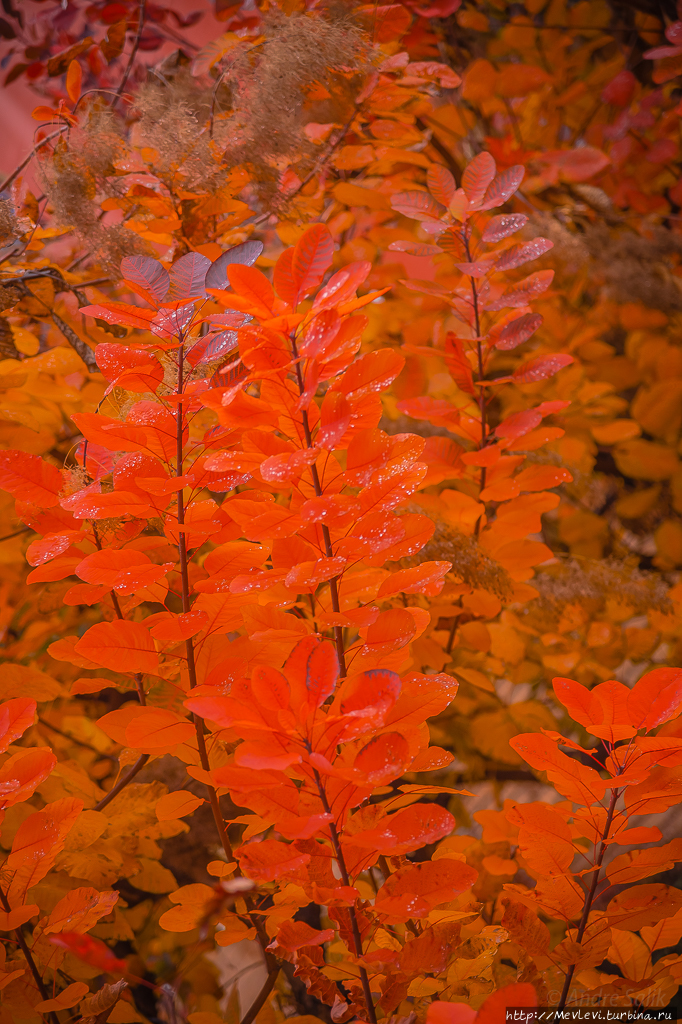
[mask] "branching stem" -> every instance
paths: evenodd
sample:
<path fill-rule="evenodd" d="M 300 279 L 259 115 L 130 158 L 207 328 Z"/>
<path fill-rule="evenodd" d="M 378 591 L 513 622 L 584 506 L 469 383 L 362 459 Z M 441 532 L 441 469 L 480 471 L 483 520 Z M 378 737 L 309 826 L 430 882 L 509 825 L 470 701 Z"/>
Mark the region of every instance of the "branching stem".
<path fill-rule="evenodd" d="M 600 879 L 601 868 L 618 799 L 621 791 L 613 788 L 612 792 L 603 833 L 599 844 L 592 882 L 585 900 L 582 916 L 579 925 L 576 940 L 577 945 L 581 943 L 589 920 L 589 916 Z M 569 993 L 575 969 L 575 964 L 571 964 L 567 972 L 559 1003 L 556 1009 L 562 1011 L 565 1007 Z"/>
<path fill-rule="evenodd" d="M 24 956 L 33 976 L 43 1001 L 50 998 L 49 992 L 45 986 L 34 959 L 22 933 L 21 928 L 17 928 L 15 931 L 17 942 Z M 9 913 L 11 909 L 8 899 L 3 890 L 0 887 L 0 901 L 5 911 Z M 54 1012 L 50 1012 L 46 1015 L 52 1024 L 59 1024 L 59 1020 Z"/>
<path fill-rule="evenodd" d="M 333 627 L 341 678 L 345 678 L 347 674 L 343 636 L 343 628 L 337 625 Z M 302 396 L 305 389 L 295 337 L 293 331 L 290 337 L 299 392 Z M 336 613 L 340 613 L 340 607 L 338 585 L 338 577 L 334 577 L 329 582 L 332 609 Z M 333 557 L 333 550 L 329 528 L 326 524 L 322 524 L 321 529 L 327 557 Z M 309 449 L 313 446 L 307 411 L 305 408 L 302 412 L 302 422 L 306 444 Z M 317 467 L 314 463 L 311 467 L 311 474 L 316 495 L 320 497 L 323 493 Z"/>

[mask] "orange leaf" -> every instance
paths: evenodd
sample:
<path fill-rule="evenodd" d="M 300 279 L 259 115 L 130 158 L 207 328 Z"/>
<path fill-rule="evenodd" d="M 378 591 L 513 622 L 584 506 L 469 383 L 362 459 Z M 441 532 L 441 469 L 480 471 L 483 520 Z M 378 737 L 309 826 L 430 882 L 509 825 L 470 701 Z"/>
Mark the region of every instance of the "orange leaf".
<path fill-rule="evenodd" d="M 27 751 L 22 751 L 8 758 L 0 770 L 0 810 L 26 800 L 32 796 L 37 786 L 41 784 L 51 773 L 57 762 L 55 755 L 47 748 L 33 748 Z"/>
<path fill-rule="evenodd" d="M 478 1012 L 476 1019 L 476 1024 L 498 1024 L 506 1019 L 506 1010 L 510 1007 L 535 1007 L 539 1004 L 534 986 L 529 983 L 516 983 L 502 987 L 488 996 Z"/>
<path fill-rule="evenodd" d="M 135 716 L 125 730 L 126 744 L 143 752 L 158 753 L 162 750 L 169 750 L 179 744 L 190 742 L 195 735 L 195 729 L 193 724 L 171 711 L 158 708 L 143 708 L 141 714 Z"/>
<path fill-rule="evenodd" d="M 78 642 L 75 647 L 76 653 L 83 655 L 96 665 L 121 672 L 155 673 L 158 668 L 158 658 L 154 644 L 148 630 L 140 623 L 124 620 L 99 623 L 91 627 Z"/>
<path fill-rule="evenodd" d="M 261 271 L 256 268 L 237 264 L 230 264 L 227 268 L 227 274 L 231 285 L 236 295 L 244 301 L 235 305 L 239 308 L 244 308 L 246 312 L 250 312 L 262 319 L 267 319 L 273 316 L 273 309 L 275 301 L 275 295 L 269 281 Z"/>
<path fill-rule="evenodd" d="M 632 689 L 628 698 L 628 710 L 631 723 L 636 729 L 643 728 L 648 732 L 657 726 L 678 716 L 682 707 L 682 668 L 659 668 L 647 673 L 639 679 Z"/>
<path fill-rule="evenodd" d="M 72 60 L 69 65 L 66 76 L 66 92 L 74 105 L 78 101 L 81 92 L 82 74 L 82 69 L 80 63 L 76 60 Z"/>
<path fill-rule="evenodd" d="M 60 900 L 53 909 L 43 930 L 45 934 L 67 931 L 84 934 L 101 918 L 110 914 L 119 897 L 119 893 L 115 891 L 106 891 L 102 892 L 90 887 L 72 889 Z"/>
<path fill-rule="evenodd" d="M 27 698 L 16 698 L 0 704 L 0 753 L 4 753 L 10 744 L 20 737 L 34 722 L 37 705 L 35 700 Z"/>
<path fill-rule="evenodd" d="M 444 561 L 435 561 L 431 562 L 424 562 L 417 566 L 400 570 L 387 577 L 381 585 L 377 594 L 377 600 L 388 597 L 400 592 L 409 594 L 422 593 L 428 596 L 435 596 L 441 592 L 444 584 L 444 577 L 452 567 L 452 563 Z"/>
<path fill-rule="evenodd" d="M 333 239 L 326 225 L 318 223 L 308 227 L 296 244 L 292 255 L 291 272 L 293 282 L 296 289 L 292 302 L 294 308 L 315 288 L 319 286 L 332 261 L 334 249 Z"/>
<path fill-rule="evenodd" d="M 268 882 L 299 870 L 311 861 L 310 855 L 306 853 L 301 853 L 292 846 L 276 840 L 269 840 L 245 845 L 235 852 L 242 871 L 247 877 L 259 882 Z"/>
<path fill-rule="evenodd" d="M 57 468 L 51 464 L 43 461 L 39 456 L 16 450 L 10 449 L 0 452 L 0 486 L 18 499 L 34 504 L 41 508 L 52 508 L 59 503 L 59 493 L 63 486 L 62 476 Z"/>
<path fill-rule="evenodd" d="M 89 988 L 87 984 L 83 982 L 75 982 L 67 986 L 57 997 L 41 1001 L 32 1008 L 42 1014 L 47 1014 L 53 1011 L 57 1011 L 69 1009 L 77 1005 L 89 992 Z"/>
<path fill-rule="evenodd" d="M 167 794 L 158 800 L 155 807 L 155 811 L 158 821 L 175 820 L 190 814 L 206 801 L 185 790 L 178 790 Z"/>

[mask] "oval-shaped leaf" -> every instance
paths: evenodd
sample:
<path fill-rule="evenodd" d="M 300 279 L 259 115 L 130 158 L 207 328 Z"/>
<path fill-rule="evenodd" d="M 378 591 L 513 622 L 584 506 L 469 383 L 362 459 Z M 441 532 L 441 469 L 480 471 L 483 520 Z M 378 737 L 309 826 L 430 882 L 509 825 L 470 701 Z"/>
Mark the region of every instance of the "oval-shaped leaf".
<path fill-rule="evenodd" d="M 526 244 L 513 246 L 504 252 L 495 265 L 495 270 L 502 271 L 514 269 L 528 262 L 538 258 L 553 247 L 554 243 L 548 239 L 542 237 L 538 237 Z"/>
<path fill-rule="evenodd" d="M 512 379 L 517 383 L 526 383 L 533 382 L 551 377 L 562 369 L 574 363 L 574 357 L 568 354 L 557 353 L 552 355 L 540 356 L 524 363 L 514 371 Z"/>
<path fill-rule="evenodd" d="M 426 219 L 438 221 L 446 213 L 446 208 L 439 203 L 427 192 L 415 190 L 396 193 L 391 197 L 391 205 L 394 210 L 410 218 L 418 220 Z"/>
<path fill-rule="evenodd" d="M 525 174 L 525 168 L 521 165 L 515 165 L 496 176 L 486 191 L 480 209 L 485 210 L 502 205 L 516 192 Z"/>
<path fill-rule="evenodd" d="M 524 214 L 503 214 L 492 217 L 488 223 L 482 235 L 482 241 L 490 244 L 495 243 L 513 234 L 525 225 L 528 221 L 528 216 Z"/>
<path fill-rule="evenodd" d="M 462 186 L 471 206 L 477 206 L 484 197 L 489 186 L 495 177 L 496 167 L 494 159 L 489 152 L 481 152 L 466 167 L 462 177 Z"/>
<path fill-rule="evenodd" d="M 200 297 L 205 294 L 205 281 L 208 270 L 211 266 L 210 260 L 202 254 L 191 251 L 183 256 L 172 265 L 170 273 L 170 288 L 167 295 L 167 300 L 183 300 Z"/>
<path fill-rule="evenodd" d="M 256 240 L 248 240 L 238 245 L 230 248 L 211 264 L 206 273 L 204 283 L 206 288 L 214 288 L 223 289 L 228 286 L 228 282 L 226 268 L 230 265 L 236 263 L 251 267 L 260 255 L 263 249 L 263 243 Z"/>
<path fill-rule="evenodd" d="M 126 256 L 121 262 L 120 267 L 124 279 L 143 288 L 159 302 L 163 301 L 170 287 L 170 278 L 168 272 L 157 259 L 143 255 Z"/>
<path fill-rule="evenodd" d="M 427 185 L 433 197 L 444 206 L 448 207 L 454 196 L 456 191 L 456 184 L 453 175 L 445 168 L 436 164 L 432 164 L 427 171 Z"/>
<path fill-rule="evenodd" d="M 541 314 L 526 314 L 513 320 L 502 329 L 495 343 L 495 347 L 501 350 L 512 350 L 527 341 L 543 323 L 543 318 Z"/>

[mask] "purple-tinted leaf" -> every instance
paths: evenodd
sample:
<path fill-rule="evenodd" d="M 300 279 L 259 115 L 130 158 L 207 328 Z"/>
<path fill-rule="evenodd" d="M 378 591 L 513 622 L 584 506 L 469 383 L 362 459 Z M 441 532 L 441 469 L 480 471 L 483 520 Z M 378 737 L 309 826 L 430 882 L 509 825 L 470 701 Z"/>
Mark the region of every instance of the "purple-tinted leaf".
<path fill-rule="evenodd" d="M 501 271 L 514 269 L 522 265 L 539 257 L 552 248 L 554 243 L 546 238 L 538 237 L 526 244 L 522 244 L 516 245 L 505 251 L 496 263 L 496 270 Z"/>
<path fill-rule="evenodd" d="M 512 350 L 527 341 L 543 323 L 543 318 L 541 314 L 526 314 L 513 320 L 504 327 L 495 342 L 495 347 L 501 350 Z"/>
<path fill-rule="evenodd" d="M 143 288 L 148 292 L 159 302 L 163 301 L 168 291 L 170 284 L 170 279 L 167 271 L 158 260 L 144 255 L 127 256 L 121 261 L 120 268 L 124 279 Z"/>
<path fill-rule="evenodd" d="M 470 277 L 477 278 L 483 277 L 491 268 L 492 262 L 477 261 L 479 262 L 467 262 L 457 263 L 456 266 L 461 272 Z"/>
<path fill-rule="evenodd" d="M 167 296 L 167 301 L 190 299 L 205 296 L 205 279 L 211 263 L 207 257 L 199 253 L 191 252 L 183 256 L 172 265 L 170 272 L 170 289 Z"/>
<path fill-rule="evenodd" d="M 191 322 L 195 313 L 194 304 L 188 304 L 175 309 L 160 309 L 152 322 L 150 323 L 149 328 L 152 332 L 161 336 L 165 336 L 169 334 L 176 336 L 186 329 Z"/>
<path fill-rule="evenodd" d="M 202 319 L 211 325 L 210 329 L 227 328 L 236 330 L 253 320 L 251 315 L 236 311 L 231 310 L 227 310 L 223 313 L 219 314 L 212 314 Z"/>
<path fill-rule="evenodd" d="M 207 335 L 197 340 L 187 352 L 186 359 L 192 367 L 202 364 L 212 362 L 225 356 L 237 347 L 239 337 L 235 331 L 223 331 L 219 333 Z"/>
<path fill-rule="evenodd" d="M 391 205 L 394 210 L 410 218 L 418 220 L 427 219 L 436 221 L 445 214 L 446 208 L 439 203 L 427 192 L 414 190 L 396 193 L 391 197 Z"/>
<path fill-rule="evenodd" d="M 496 176 L 486 191 L 480 209 L 487 210 L 504 204 L 517 190 L 525 174 L 525 168 L 521 165 L 515 165 Z"/>
<path fill-rule="evenodd" d="M 228 282 L 226 268 L 230 265 L 236 263 L 247 266 L 253 266 L 263 249 L 263 243 L 255 240 L 248 240 L 238 245 L 230 248 L 213 262 L 206 273 L 205 280 L 205 287 L 223 289 L 228 286 Z"/>
<path fill-rule="evenodd" d="M 553 376 L 562 369 L 574 362 L 574 356 L 563 353 L 558 353 L 535 357 L 520 366 L 513 372 L 513 380 L 518 383 L 530 383 Z"/>
<path fill-rule="evenodd" d="M 492 217 L 488 223 L 482 235 L 482 241 L 489 244 L 496 243 L 513 234 L 525 225 L 529 218 L 524 214 L 503 214 Z"/>
<path fill-rule="evenodd" d="M 211 383 L 216 387 L 234 387 L 247 378 L 249 374 L 248 368 L 239 359 L 234 362 L 221 367 L 211 378 Z"/>
<path fill-rule="evenodd" d="M 516 308 L 527 305 L 529 300 L 545 291 L 550 285 L 554 276 L 554 270 L 544 270 L 533 273 L 515 285 L 496 300 L 485 304 L 486 311 L 496 311 L 508 308 Z"/>
<path fill-rule="evenodd" d="M 476 206 L 483 199 L 490 184 L 495 177 L 496 166 L 494 159 L 489 152 L 481 152 L 466 167 L 462 177 L 462 187 L 472 207 Z"/>
<path fill-rule="evenodd" d="M 390 251 L 405 252 L 412 255 L 419 256 L 429 256 L 444 252 L 440 246 L 408 241 L 397 241 L 389 244 L 388 248 Z"/>

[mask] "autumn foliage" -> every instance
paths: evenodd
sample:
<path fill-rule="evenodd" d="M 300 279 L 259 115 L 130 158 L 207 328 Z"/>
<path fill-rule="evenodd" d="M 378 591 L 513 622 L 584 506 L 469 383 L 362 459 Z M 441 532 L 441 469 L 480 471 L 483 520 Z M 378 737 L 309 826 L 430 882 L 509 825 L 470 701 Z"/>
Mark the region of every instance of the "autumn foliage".
<path fill-rule="evenodd" d="M 180 34 L 198 20 L 143 1 L 49 11 L 42 45 L 25 46 L 26 24 L 10 2 L 2 24 L 10 58 L 7 82 L 25 77 L 38 92 L 34 194 L 25 164 L 7 178 L 1 206 L 0 451 L 3 666 L 0 676 L 1 1022 L 267 1024 L 359 1021 L 420 1024 L 502 1024 L 507 1007 L 668 1007 L 682 982 L 682 898 L 674 810 L 682 798 L 682 597 L 681 340 L 679 136 L 682 20 L 663 22 L 643 4 L 435 0 L 378 6 L 298 2 L 215 5 L 226 31 L 199 49 Z M 142 58 L 177 36 L 182 46 L 146 72 Z"/>

